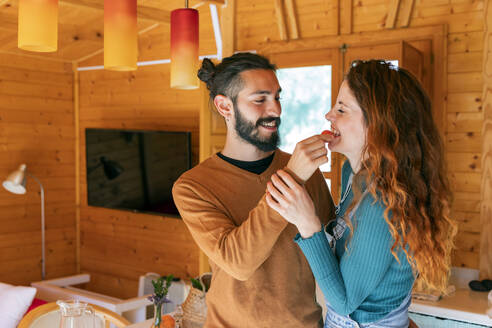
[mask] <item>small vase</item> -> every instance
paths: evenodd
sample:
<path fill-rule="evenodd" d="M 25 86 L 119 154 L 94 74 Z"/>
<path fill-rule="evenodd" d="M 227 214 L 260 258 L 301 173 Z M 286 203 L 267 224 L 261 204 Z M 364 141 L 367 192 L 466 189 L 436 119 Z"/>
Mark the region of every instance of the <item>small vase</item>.
<path fill-rule="evenodd" d="M 154 306 L 154 316 L 152 324 L 150 328 L 161 328 L 162 320 L 162 305 L 163 305 L 162 303 L 157 305 L 155 303 Z"/>

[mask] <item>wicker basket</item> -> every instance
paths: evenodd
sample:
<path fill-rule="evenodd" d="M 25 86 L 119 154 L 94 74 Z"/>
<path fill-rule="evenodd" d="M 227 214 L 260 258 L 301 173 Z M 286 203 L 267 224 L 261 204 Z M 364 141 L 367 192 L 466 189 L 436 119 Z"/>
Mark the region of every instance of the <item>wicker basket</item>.
<path fill-rule="evenodd" d="M 192 287 L 189 292 L 188 296 L 182 305 L 183 313 L 182 328 L 200 328 L 204 325 L 206 318 L 207 309 L 206 302 L 206 291 L 210 285 L 211 277 L 211 273 L 205 273 L 198 278 L 202 286 L 202 290 L 197 289 Z"/>

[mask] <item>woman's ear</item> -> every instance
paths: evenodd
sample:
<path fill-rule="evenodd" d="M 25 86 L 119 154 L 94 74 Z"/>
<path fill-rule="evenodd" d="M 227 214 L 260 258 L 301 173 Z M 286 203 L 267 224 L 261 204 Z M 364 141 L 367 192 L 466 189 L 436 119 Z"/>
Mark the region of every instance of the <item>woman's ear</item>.
<path fill-rule="evenodd" d="M 233 104 L 231 100 L 227 96 L 221 95 L 216 95 L 214 99 L 214 104 L 220 114 L 221 115 L 228 121 L 231 117 L 233 113 Z"/>

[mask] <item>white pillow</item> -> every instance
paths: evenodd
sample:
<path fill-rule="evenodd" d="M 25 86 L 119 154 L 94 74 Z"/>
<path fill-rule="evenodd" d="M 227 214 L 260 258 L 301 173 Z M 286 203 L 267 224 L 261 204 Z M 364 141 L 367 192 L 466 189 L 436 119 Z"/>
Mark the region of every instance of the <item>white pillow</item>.
<path fill-rule="evenodd" d="M 36 293 L 36 289 L 34 287 L 14 286 L 2 283 L 0 283 L 0 321 L 2 328 L 16 328 L 18 324 L 31 304 Z"/>

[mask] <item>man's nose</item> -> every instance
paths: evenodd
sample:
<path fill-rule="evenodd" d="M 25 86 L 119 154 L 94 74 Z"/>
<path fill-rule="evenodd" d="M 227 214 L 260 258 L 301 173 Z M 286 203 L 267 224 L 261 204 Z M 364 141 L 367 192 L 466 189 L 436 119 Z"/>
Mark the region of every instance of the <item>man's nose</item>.
<path fill-rule="evenodd" d="M 269 107 L 268 110 L 268 116 L 279 117 L 281 114 L 281 105 L 279 101 L 274 101 L 272 102 L 271 102 Z"/>

